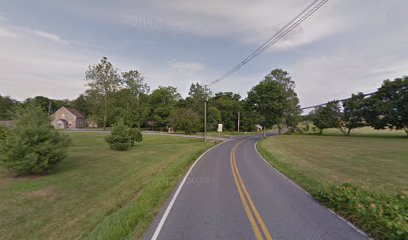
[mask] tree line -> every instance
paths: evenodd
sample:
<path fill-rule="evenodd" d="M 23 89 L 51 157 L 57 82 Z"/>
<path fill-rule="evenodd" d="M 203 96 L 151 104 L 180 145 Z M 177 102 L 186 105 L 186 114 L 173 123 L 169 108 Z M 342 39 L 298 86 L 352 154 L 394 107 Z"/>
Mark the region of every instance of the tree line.
<path fill-rule="evenodd" d="M 337 128 L 346 135 L 350 135 L 351 131 L 356 128 L 367 126 L 373 127 L 375 129 L 394 129 L 398 130 L 403 129 L 408 136 L 408 76 L 392 80 L 385 80 L 380 88 L 374 93 L 368 96 L 361 93 L 353 94 L 350 98 L 343 101 L 334 100 L 327 103 L 326 105 L 317 107 L 308 115 L 303 119 L 311 121 L 319 130 L 321 134 L 324 129 L 331 128 Z"/>
<path fill-rule="evenodd" d="M 281 130 L 284 126 L 295 127 L 300 119 L 300 113 L 299 100 L 294 90 L 295 84 L 288 72 L 281 69 L 275 69 L 265 76 L 261 82 L 249 90 L 247 98 L 243 99 L 239 94 L 231 92 L 206 93 L 203 85 L 196 83 L 191 84 L 187 97 L 183 98 L 174 86 L 160 86 L 152 91 L 139 71 L 133 70 L 121 72 L 104 56 L 99 63 L 89 66 L 85 74 L 87 90 L 74 100 L 54 100 L 41 96 L 27 99 L 21 103 L 7 97 L 0 97 L 0 106 L 7 105 L 7 111 L 2 111 L 1 119 L 12 118 L 12 112 L 16 107 L 34 103 L 42 107 L 43 111 L 52 113 L 62 106 L 69 106 L 75 108 L 87 116 L 87 120 L 95 123 L 99 126 L 106 128 L 122 120 L 126 126 L 133 128 L 143 128 L 151 130 L 166 130 L 170 128 L 174 130 L 179 130 L 189 133 L 203 131 L 204 102 L 208 96 L 207 121 L 209 131 L 215 130 L 218 124 L 222 123 L 225 130 L 230 131 L 254 131 L 256 123 L 266 128 L 276 124 Z M 238 129 L 238 115 L 240 115 L 240 129 Z"/>

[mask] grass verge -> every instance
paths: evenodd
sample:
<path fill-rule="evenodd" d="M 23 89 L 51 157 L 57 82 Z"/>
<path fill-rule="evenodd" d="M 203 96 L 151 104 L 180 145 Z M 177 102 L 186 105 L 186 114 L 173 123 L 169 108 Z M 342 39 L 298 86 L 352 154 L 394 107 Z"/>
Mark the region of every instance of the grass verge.
<path fill-rule="evenodd" d="M 309 136 L 296 135 L 292 136 L 280 136 L 267 139 L 260 142 L 257 147 L 262 156 L 274 167 L 297 183 L 310 193 L 314 198 L 355 224 L 376 239 L 408 239 L 408 200 L 406 192 L 408 163 L 405 158 L 407 150 L 405 146 L 407 139 L 401 138 L 354 138 L 338 136 Z M 384 184 L 378 185 L 378 181 Z"/>
<path fill-rule="evenodd" d="M 70 134 L 73 140 L 73 146 L 68 149 L 68 157 L 49 176 L 31 176 L 15 178 L 8 176 L 5 170 L 0 168 L 0 239 L 115 239 L 140 238 L 158 210 L 170 194 L 172 190 L 191 164 L 200 154 L 213 145 L 212 143 L 205 144 L 199 139 L 195 139 L 161 136 L 145 135 L 143 142 L 130 150 L 125 152 L 118 152 L 110 150 L 104 139 L 105 134 L 75 132 Z"/>

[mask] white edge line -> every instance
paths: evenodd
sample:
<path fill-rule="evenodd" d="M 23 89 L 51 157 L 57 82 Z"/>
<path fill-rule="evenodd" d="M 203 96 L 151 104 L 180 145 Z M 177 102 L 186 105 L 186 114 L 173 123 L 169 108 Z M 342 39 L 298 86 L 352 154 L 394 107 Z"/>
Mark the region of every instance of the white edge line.
<path fill-rule="evenodd" d="M 211 150 L 232 139 L 233 138 L 223 141 L 208 149 L 203 153 L 199 156 L 190 168 L 180 184 L 177 189 L 171 200 L 164 213 L 151 239 L 151 240 L 155 240 L 157 239 L 164 224 L 176 200 L 188 176 L 196 164 L 205 154 Z"/>
<path fill-rule="evenodd" d="M 257 148 L 257 143 L 258 145 L 259 140 L 255 142 L 254 147 L 257 153 L 264 161 L 267 165 L 268 165 L 274 170 L 301 190 L 313 199 L 314 199 L 311 195 L 311 194 L 306 191 L 296 183 L 292 180 L 290 179 L 282 173 L 277 169 L 272 166 L 269 162 L 265 160 L 261 154 L 259 152 Z M 339 215 L 331 209 L 319 203 L 322 206 L 328 210 L 333 214 L 343 221 L 355 230 L 361 234 L 367 237 L 369 236 L 363 231 L 353 224 L 341 216 Z"/>

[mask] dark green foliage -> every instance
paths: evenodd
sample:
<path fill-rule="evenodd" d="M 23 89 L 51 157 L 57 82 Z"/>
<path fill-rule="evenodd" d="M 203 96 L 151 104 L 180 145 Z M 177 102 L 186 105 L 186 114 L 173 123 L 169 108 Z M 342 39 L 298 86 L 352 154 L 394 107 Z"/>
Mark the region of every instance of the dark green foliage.
<path fill-rule="evenodd" d="M 377 92 L 365 100 L 364 116 L 368 124 L 376 129 L 383 129 L 387 128 L 392 129 L 404 129 L 408 136 L 408 75 L 402 78 L 398 78 L 393 81 L 385 80 Z"/>
<path fill-rule="evenodd" d="M 210 108 L 214 107 L 220 111 L 221 117 L 220 123 L 222 123 L 224 128 L 229 131 L 233 131 L 237 130 L 238 112 L 243 112 L 243 105 L 240 100 L 241 96 L 239 94 L 235 94 L 231 92 L 220 92 L 215 94 L 215 96 L 210 99 L 209 104 Z"/>
<path fill-rule="evenodd" d="M 7 96 L 1 96 L 0 94 L 0 120 L 9 120 L 13 118 L 13 115 L 15 111 L 19 104 L 19 102 Z"/>
<path fill-rule="evenodd" d="M 175 107 L 177 103 L 181 98 L 181 95 L 177 91 L 176 87 L 166 86 L 168 87 L 159 86 L 159 88 L 155 90 L 151 93 L 148 98 L 150 106 L 149 120 L 156 126 L 162 128 L 166 127 L 168 123 L 170 114 Z"/>
<path fill-rule="evenodd" d="M 315 109 L 312 113 L 312 119 L 313 123 L 320 131 L 321 134 L 324 129 L 331 128 L 340 128 L 342 115 L 338 101 L 330 101 L 332 102 L 328 102 L 325 106 L 320 106 Z"/>
<path fill-rule="evenodd" d="M 86 74 L 87 86 L 89 87 L 88 92 L 89 98 L 92 103 L 92 115 L 98 118 L 102 118 L 103 127 L 105 130 L 108 123 L 109 114 L 110 116 L 112 113 L 112 102 L 111 98 L 113 94 L 119 90 L 122 84 L 121 77 L 116 68 L 110 63 L 106 57 L 103 57 L 100 62 L 101 63 L 88 67 Z"/>
<path fill-rule="evenodd" d="M 143 140 L 143 135 L 139 129 L 135 128 L 131 128 L 129 133 L 130 135 L 131 146 L 134 146 L 136 142 L 137 143 L 142 142 Z"/>
<path fill-rule="evenodd" d="M 343 102 L 343 117 L 342 122 L 343 120 L 342 127 L 343 127 L 347 129 L 347 131 L 343 130 L 343 131 L 346 135 L 350 135 L 351 130 L 357 128 L 362 127 L 365 125 L 364 116 L 364 95 L 363 93 L 359 93 L 356 95 L 352 94 L 351 98 Z"/>
<path fill-rule="evenodd" d="M 221 118 L 221 114 L 219 110 L 215 107 L 210 107 L 208 108 L 207 117 L 207 126 L 209 131 L 218 129 L 217 128 L 219 123 L 222 123 Z"/>
<path fill-rule="evenodd" d="M 123 120 L 119 120 L 119 122 L 113 126 L 112 130 L 110 135 L 105 138 L 107 143 L 110 145 L 110 148 L 116 150 L 121 151 L 125 151 L 129 149 L 133 144 L 130 128 L 125 125 Z"/>
<path fill-rule="evenodd" d="M 383 194 L 371 192 L 362 188 L 353 185 L 349 183 L 341 185 L 332 185 L 316 193 L 315 197 L 322 203 L 348 219 L 350 219 L 376 239 L 387 239 L 403 240 L 408 239 L 408 196 L 402 193 L 395 196 L 390 196 Z"/>
<path fill-rule="evenodd" d="M 54 129 L 50 124 L 46 113 L 38 105 L 30 104 L 16 112 L 15 126 L 6 131 L 6 135 L 0 148 L 0 162 L 7 168 L 19 174 L 40 173 L 46 173 L 62 160 L 66 157 L 66 149 L 70 144 L 70 140 L 68 136 Z"/>
<path fill-rule="evenodd" d="M 246 100 L 247 111 L 254 111 L 262 116 L 263 120 L 262 122 L 264 126 L 271 127 L 274 125 L 278 126 L 280 133 L 284 126 L 294 127 L 298 123 L 300 113 L 299 100 L 294 90 L 295 84 L 287 72 L 281 69 L 276 69 L 264 77 L 264 80 L 254 87 L 248 92 L 248 96 Z"/>
<path fill-rule="evenodd" d="M 199 114 L 190 109 L 180 108 L 173 110 L 170 115 L 169 120 L 169 125 L 175 130 L 182 130 L 187 134 L 195 133 L 195 132 L 199 131 L 202 125 L 202 120 L 199 115 Z"/>
<path fill-rule="evenodd" d="M 5 136 L 6 132 L 6 129 L 2 126 L 0 124 L 0 141 L 4 140 L 6 135 Z M 1 145 L 1 141 L 0 143 Z"/>

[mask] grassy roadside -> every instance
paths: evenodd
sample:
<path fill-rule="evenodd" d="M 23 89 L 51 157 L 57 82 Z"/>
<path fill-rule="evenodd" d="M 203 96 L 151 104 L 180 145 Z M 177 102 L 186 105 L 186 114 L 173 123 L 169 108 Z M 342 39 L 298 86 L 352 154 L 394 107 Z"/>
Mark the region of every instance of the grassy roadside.
<path fill-rule="evenodd" d="M 408 201 L 406 193 L 408 186 L 408 162 L 406 158 L 408 151 L 406 147 L 407 139 L 399 137 L 385 138 L 329 136 L 295 135 L 272 137 L 261 141 L 257 147 L 262 156 L 277 169 L 300 185 L 316 199 L 352 222 L 376 239 L 408 239 Z"/>
<path fill-rule="evenodd" d="M 69 150 L 68 158 L 62 162 L 58 168 L 48 176 L 33 176 L 21 178 L 15 178 L 8 176 L 4 170 L 0 168 L 0 235 L 2 239 L 76 239 L 80 238 L 97 239 L 111 239 L 140 238 L 157 211 L 167 198 L 174 187 L 192 163 L 200 154 L 213 145 L 212 143 L 205 144 L 199 139 L 193 139 L 148 135 L 144 136 L 144 141 L 130 151 L 122 152 L 117 152 L 110 150 L 104 140 L 104 134 L 96 133 L 70 133 L 74 144 Z"/>

